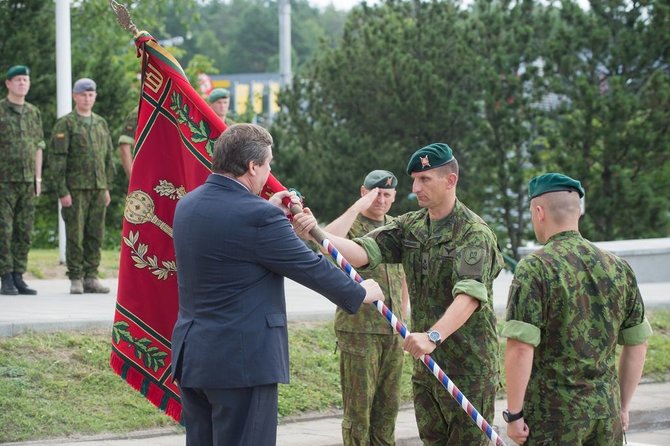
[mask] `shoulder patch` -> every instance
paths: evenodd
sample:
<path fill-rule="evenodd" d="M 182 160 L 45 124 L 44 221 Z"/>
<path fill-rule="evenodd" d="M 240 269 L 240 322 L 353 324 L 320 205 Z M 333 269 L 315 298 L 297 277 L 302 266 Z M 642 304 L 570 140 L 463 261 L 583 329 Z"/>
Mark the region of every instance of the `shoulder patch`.
<path fill-rule="evenodd" d="M 484 248 L 468 248 L 464 250 L 463 255 L 464 261 L 469 265 L 476 265 L 481 261 L 484 256 Z"/>

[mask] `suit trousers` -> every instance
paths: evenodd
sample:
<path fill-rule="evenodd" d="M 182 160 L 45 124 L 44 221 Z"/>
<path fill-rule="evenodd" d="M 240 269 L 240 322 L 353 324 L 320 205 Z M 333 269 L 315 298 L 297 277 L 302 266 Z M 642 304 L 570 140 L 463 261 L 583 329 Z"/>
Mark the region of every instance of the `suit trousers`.
<path fill-rule="evenodd" d="M 186 430 L 186 446 L 272 446 L 276 445 L 278 398 L 278 387 L 276 383 L 253 387 L 225 389 L 207 389 L 180 387 L 183 410 L 183 418 Z"/>

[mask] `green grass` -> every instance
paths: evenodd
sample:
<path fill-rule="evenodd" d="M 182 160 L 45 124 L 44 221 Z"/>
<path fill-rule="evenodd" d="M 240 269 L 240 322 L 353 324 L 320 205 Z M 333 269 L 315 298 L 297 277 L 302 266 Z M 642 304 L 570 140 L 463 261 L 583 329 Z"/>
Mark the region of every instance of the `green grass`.
<path fill-rule="evenodd" d="M 138 393 L 133 390 L 111 371 L 108 365 L 110 346 L 110 335 L 105 330 L 85 333 L 64 332 L 52 334 L 32 334 L 0 339 L 0 442 L 15 441 L 104 432 L 120 432 L 172 425 L 170 419 L 159 412 Z"/>
<path fill-rule="evenodd" d="M 0 442 L 21 441 L 77 435 L 88 435 L 106 432 L 117 433 L 176 425 L 173 421 L 149 403 L 109 369 L 110 333 L 105 330 L 83 332 L 64 332 L 53 334 L 32 333 L 10 338 L 0 338 Z M 289 329 L 291 364 L 291 384 L 279 386 L 279 413 L 281 417 L 291 417 L 307 412 L 326 412 L 341 408 L 338 355 L 334 354 L 335 338 L 331 322 L 308 324 L 291 324 Z M 654 330 L 645 367 L 645 380 L 667 380 L 670 375 L 670 310 L 658 310 L 649 314 Z M 411 371 L 414 361 L 406 354 L 401 389 L 402 402 L 411 402 Z"/>
<path fill-rule="evenodd" d="M 31 249 L 29 253 L 27 272 L 26 277 L 33 277 L 39 279 L 66 279 L 66 266 L 60 263 L 58 250 L 52 249 Z M 119 250 L 103 250 L 101 253 L 101 262 L 99 270 L 99 274 L 101 278 L 106 278 L 117 277 L 119 264 Z"/>

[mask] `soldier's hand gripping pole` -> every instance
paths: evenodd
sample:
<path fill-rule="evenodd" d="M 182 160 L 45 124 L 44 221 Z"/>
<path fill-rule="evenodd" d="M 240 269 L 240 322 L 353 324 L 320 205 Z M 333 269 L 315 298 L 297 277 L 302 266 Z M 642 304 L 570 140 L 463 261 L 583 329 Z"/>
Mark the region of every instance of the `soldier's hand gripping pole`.
<path fill-rule="evenodd" d="M 431 372 L 441 383 L 449 393 L 459 404 L 472 420 L 496 446 L 507 446 L 503 440 L 450 379 L 433 359 L 430 355 L 423 355 L 419 358 Z M 353 280 L 360 283 L 363 279 L 327 238 L 325 233 L 317 226 L 310 231 L 310 235 L 328 252 L 342 270 Z M 376 301 L 372 303 L 386 320 L 404 340 L 410 333 L 407 328 L 391 311 L 382 301 Z M 289 207 L 294 216 L 302 212 L 301 206 L 293 204 Z"/>

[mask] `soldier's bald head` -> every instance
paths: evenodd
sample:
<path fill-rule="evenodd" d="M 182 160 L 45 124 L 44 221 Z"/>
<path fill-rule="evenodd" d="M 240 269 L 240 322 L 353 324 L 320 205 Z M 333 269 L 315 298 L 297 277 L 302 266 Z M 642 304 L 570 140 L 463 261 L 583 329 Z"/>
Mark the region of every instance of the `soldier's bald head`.
<path fill-rule="evenodd" d="M 581 214 L 580 197 L 578 193 L 573 191 L 558 191 L 546 193 L 533 199 L 533 203 L 544 208 L 548 218 L 556 225 L 575 224 L 579 219 Z"/>

